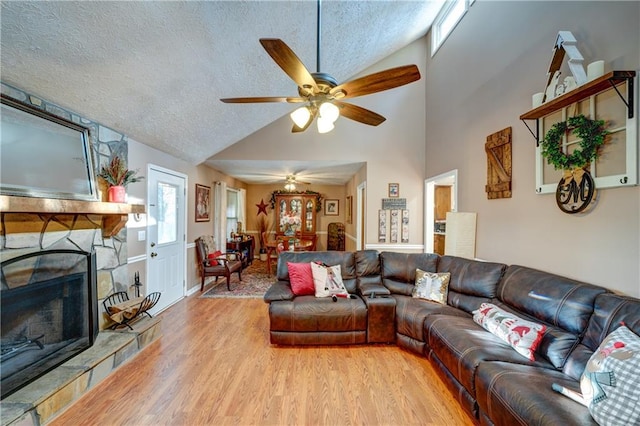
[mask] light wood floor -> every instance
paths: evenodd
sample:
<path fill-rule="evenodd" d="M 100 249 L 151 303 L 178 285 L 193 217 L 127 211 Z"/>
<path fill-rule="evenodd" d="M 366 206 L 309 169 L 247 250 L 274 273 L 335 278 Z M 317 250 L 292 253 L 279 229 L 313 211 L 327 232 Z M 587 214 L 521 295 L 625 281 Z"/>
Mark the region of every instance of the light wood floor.
<path fill-rule="evenodd" d="M 50 425 L 373 425 L 473 425 L 438 377 L 427 360 L 392 345 L 362 345 L 343 347 L 277 347 L 269 345 L 267 305 L 260 299 L 200 299 L 197 294 L 182 301 L 161 314 L 163 337 L 119 369 L 54 420 Z"/>

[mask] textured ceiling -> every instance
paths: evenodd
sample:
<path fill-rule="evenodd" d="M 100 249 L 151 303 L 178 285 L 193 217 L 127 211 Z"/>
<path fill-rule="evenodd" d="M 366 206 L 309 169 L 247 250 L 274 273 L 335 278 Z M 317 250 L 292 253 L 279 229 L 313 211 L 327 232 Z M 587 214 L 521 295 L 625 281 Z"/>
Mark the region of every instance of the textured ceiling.
<path fill-rule="evenodd" d="M 100 2 L 59 2 L 3 1 L 1 16 L 1 69 L 3 81 L 36 94 L 124 133 L 133 139 L 197 165 L 291 111 L 293 106 L 285 104 L 260 104 L 242 108 L 221 103 L 219 98 L 246 96 L 296 96 L 296 87 L 260 46 L 259 38 L 280 38 L 290 46 L 311 72 L 316 71 L 316 1 Z M 326 1 L 322 3 L 321 71 L 329 72 L 341 83 L 425 34 L 444 0 L 431 1 Z"/>

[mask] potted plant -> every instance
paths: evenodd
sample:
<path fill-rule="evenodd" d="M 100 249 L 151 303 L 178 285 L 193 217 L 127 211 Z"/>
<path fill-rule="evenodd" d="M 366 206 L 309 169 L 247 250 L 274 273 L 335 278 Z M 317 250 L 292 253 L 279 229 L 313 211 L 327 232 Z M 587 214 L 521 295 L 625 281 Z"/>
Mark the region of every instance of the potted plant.
<path fill-rule="evenodd" d="M 257 224 L 259 233 L 259 246 L 260 244 L 259 252 L 259 256 L 261 261 L 267 261 L 267 250 L 266 246 L 267 242 L 267 233 L 269 226 L 268 218 L 265 216 L 259 216 L 257 220 Z"/>
<path fill-rule="evenodd" d="M 108 202 L 125 202 L 125 188 L 128 184 L 138 182 L 145 178 L 141 176 L 137 176 L 138 170 L 129 170 L 123 160 L 117 155 L 113 155 L 108 164 L 102 167 L 99 176 L 106 181 L 109 187 L 108 190 Z"/>

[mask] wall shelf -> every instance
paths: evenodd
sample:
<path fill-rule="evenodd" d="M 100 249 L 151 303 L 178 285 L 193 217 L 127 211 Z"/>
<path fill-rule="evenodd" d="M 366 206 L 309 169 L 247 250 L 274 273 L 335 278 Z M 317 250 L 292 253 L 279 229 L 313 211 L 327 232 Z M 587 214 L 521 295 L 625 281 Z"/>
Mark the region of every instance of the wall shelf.
<path fill-rule="evenodd" d="M 633 118 L 634 114 L 634 91 L 633 84 L 636 71 L 612 71 L 596 79 L 579 86 L 575 89 L 549 101 L 521 115 L 520 118 L 525 124 L 538 143 L 539 139 L 539 128 L 537 120 L 558 110 L 596 94 L 613 87 L 627 107 L 628 114 L 628 118 Z M 627 82 L 627 95 L 626 99 L 618 90 L 617 85 Z M 536 120 L 536 132 L 534 133 L 525 120 Z"/>
<path fill-rule="evenodd" d="M 111 237 L 117 234 L 124 226 L 128 219 L 128 214 L 141 214 L 145 213 L 145 206 L 131 204 L 76 200 L 26 197 L 14 196 L 0 195 L 0 212 L 5 213 L 24 213 L 47 214 L 83 214 L 98 215 L 102 216 L 102 231 L 103 237 Z"/>

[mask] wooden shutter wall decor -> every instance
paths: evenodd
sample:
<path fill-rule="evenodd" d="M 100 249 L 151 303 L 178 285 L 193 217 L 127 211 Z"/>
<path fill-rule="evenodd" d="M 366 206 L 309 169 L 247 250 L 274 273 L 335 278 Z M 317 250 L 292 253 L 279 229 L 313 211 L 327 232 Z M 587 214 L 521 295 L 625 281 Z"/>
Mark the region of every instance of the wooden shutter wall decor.
<path fill-rule="evenodd" d="M 511 198 L 512 194 L 511 190 L 512 174 L 512 128 L 508 127 L 487 137 L 487 141 L 485 145 L 485 149 L 487 156 L 487 184 L 485 188 L 488 199 Z"/>

